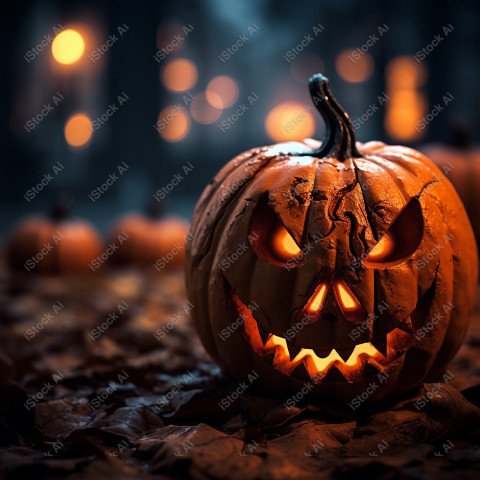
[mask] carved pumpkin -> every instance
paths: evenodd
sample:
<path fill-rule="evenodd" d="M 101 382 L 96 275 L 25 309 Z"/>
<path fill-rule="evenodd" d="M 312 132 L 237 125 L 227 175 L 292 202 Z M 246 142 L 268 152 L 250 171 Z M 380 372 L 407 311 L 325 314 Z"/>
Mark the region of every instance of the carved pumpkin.
<path fill-rule="evenodd" d="M 50 218 L 32 216 L 21 221 L 12 231 L 7 242 L 7 262 L 12 269 L 18 271 L 50 274 L 57 273 L 91 273 L 90 263 L 98 256 L 102 254 L 102 240 L 93 226 L 84 220 L 76 219 L 68 219 L 69 200 L 64 197 L 59 197 L 54 206 Z"/>
<path fill-rule="evenodd" d="M 114 263 L 133 264 L 144 266 L 153 266 L 158 270 L 184 265 L 186 237 L 190 226 L 182 219 L 178 217 L 163 217 L 161 210 L 152 205 L 147 214 L 131 213 L 120 218 L 112 228 L 109 238 L 109 244 L 114 243 L 118 246 L 111 258 Z"/>
<path fill-rule="evenodd" d="M 310 93 L 327 126 L 324 142 L 308 140 L 252 149 L 231 160 L 205 189 L 195 209 L 187 252 L 187 290 L 194 307 L 191 312 L 202 342 L 212 358 L 241 381 L 254 370 L 261 376 L 256 385 L 269 393 L 284 394 L 305 388 L 319 400 L 350 402 L 357 397 L 366 403 L 414 388 L 442 373 L 464 338 L 476 291 L 477 254 L 472 230 L 463 207 L 451 184 L 428 158 L 411 148 L 386 145 L 380 142 L 356 143 L 350 120 L 329 90 L 327 78 L 317 74 L 310 79 Z"/>
<path fill-rule="evenodd" d="M 427 145 L 421 150 L 432 159 L 432 160 L 446 175 L 453 184 L 462 200 L 472 225 L 475 235 L 478 248 L 480 245 L 480 151 L 472 142 L 466 127 L 458 121 L 451 123 L 451 141 L 447 144 L 435 144 Z"/>

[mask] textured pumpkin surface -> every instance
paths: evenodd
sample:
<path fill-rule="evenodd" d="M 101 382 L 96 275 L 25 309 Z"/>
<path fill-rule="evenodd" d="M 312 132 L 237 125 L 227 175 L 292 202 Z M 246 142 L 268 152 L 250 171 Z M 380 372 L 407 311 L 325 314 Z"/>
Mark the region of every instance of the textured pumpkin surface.
<path fill-rule="evenodd" d="M 412 149 L 375 142 L 356 144 L 350 121 L 329 91 L 326 77 L 317 74 L 310 81 L 311 95 L 327 124 L 327 134 L 323 145 L 311 139 L 249 150 L 230 161 L 206 188 L 194 213 L 187 259 L 187 290 L 194 307 L 192 314 L 201 339 L 210 355 L 231 374 L 241 379 L 253 372 L 261 375 L 257 386 L 271 393 L 307 387 L 326 401 L 349 400 L 368 391 L 372 382 L 377 386 L 367 393 L 368 403 L 395 392 L 407 391 L 439 376 L 461 345 L 474 302 L 477 271 L 477 256 L 473 233 L 461 201 L 449 181 L 427 157 Z"/>
<path fill-rule="evenodd" d="M 465 207 L 474 231 L 478 247 L 480 243 L 480 153 L 478 149 L 474 148 L 457 148 L 446 145 L 434 144 L 425 147 L 423 150 L 441 170 L 445 173 L 456 189 Z"/>

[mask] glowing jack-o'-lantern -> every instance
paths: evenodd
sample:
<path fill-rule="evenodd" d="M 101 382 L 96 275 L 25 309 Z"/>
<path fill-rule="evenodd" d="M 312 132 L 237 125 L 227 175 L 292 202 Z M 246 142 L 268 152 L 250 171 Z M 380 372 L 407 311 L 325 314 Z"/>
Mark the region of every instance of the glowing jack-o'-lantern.
<path fill-rule="evenodd" d="M 309 82 L 312 99 L 326 122 L 326 136 L 322 143 L 310 139 L 253 149 L 231 160 L 206 188 L 195 209 L 187 253 L 187 288 L 193 307 L 192 314 L 201 339 L 211 357 L 240 380 L 253 370 L 261 375 L 257 387 L 276 394 L 296 391 L 309 381 L 310 393 L 319 399 L 348 401 L 365 393 L 373 381 L 366 403 L 412 389 L 439 376 L 462 343 L 475 297 L 477 258 L 474 236 L 464 209 L 451 184 L 428 158 L 411 148 L 386 145 L 380 142 L 356 143 L 350 119 L 330 92 L 327 78 L 316 74 Z"/>

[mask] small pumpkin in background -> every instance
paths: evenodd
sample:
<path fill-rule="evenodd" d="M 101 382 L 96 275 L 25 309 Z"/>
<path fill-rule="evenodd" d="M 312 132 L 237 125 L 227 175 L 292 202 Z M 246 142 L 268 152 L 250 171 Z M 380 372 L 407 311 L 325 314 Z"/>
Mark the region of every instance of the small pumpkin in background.
<path fill-rule="evenodd" d="M 30 216 L 21 221 L 14 227 L 7 240 L 6 255 L 7 263 L 13 271 L 34 272 L 45 274 L 68 273 L 89 273 L 93 271 L 89 265 L 97 256 L 102 254 L 102 241 L 96 229 L 88 222 L 82 219 L 72 219 L 68 217 L 71 201 L 67 196 L 61 195 L 56 200 L 49 216 Z"/>
<path fill-rule="evenodd" d="M 443 172 L 447 176 L 454 186 L 462 200 L 472 225 L 475 235 L 477 243 L 477 247 L 480 248 L 480 148 L 473 143 L 470 134 L 469 129 L 465 122 L 459 119 L 452 119 L 450 125 L 450 141 L 447 143 L 435 143 L 426 145 L 421 149 Z"/>
<path fill-rule="evenodd" d="M 137 212 L 128 213 L 117 220 L 111 229 L 108 240 L 108 245 L 117 245 L 111 258 L 112 262 L 118 264 L 132 264 L 142 266 L 153 266 L 159 271 L 165 268 L 171 268 L 180 266 L 184 264 L 186 239 L 189 229 L 189 224 L 181 218 L 176 216 L 165 216 L 163 205 L 155 201 L 150 204 L 145 214 Z"/>

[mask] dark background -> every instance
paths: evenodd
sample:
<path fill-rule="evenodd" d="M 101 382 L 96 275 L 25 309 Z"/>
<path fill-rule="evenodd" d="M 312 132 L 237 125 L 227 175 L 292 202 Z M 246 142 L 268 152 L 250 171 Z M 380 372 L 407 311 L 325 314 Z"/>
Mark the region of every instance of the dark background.
<path fill-rule="evenodd" d="M 282 102 L 291 100 L 307 106 L 309 100 L 306 84 L 307 77 L 323 65 L 323 73 L 330 78 L 333 90 L 352 118 L 360 117 L 388 88 L 385 74 L 389 61 L 401 55 L 410 56 L 430 44 L 438 33 L 445 38 L 420 64 L 428 75 L 418 91 L 425 101 L 423 114 L 427 114 L 449 91 L 455 99 L 416 136 L 409 138 L 394 138 L 385 128 L 386 103 L 357 129 L 358 140 L 379 139 L 388 142 L 417 146 L 427 142 L 447 140 L 449 119 L 458 115 L 469 124 L 473 137 L 478 140 L 477 118 L 480 107 L 478 50 L 480 43 L 480 5 L 477 0 L 443 2 L 410 0 L 399 2 L 339 0 L 251 1 L 223 0 L 141 1 L 83 1 L 11 1 L 1 16 L 1 43 L 2 47 L 0 155 L 1 235 L 5 234 L 19 216 L 46 209 L 59 190 L 67 190 L 75 199 L 73 214 L 88 218 L 102 230 L 124 210 L 143 208 L 156 190 L 168 184 L 188 161 L 195 167 L 167 196 L 167 208 L 188 218 L 201 191 L 218 169 L 234 155 L 249 148 L 275 142 L 267 135 L 264 124 L 267 113 Z M 198 124 L 189 114 L 190 130 L 180 142 L 166 142 L 153 127 L 164 106 L 178 104 L 184 95 L 171 92 L 160 82 L 160 71 L 174 58 L 188 58 L 194 62 L 198 71 L 197 83 L 187 93 L 194 95 L 204 91 L 210 79 L 217 75 L 228 75 L 238 83 L 239 93 L 236 103 L 223 111 L 218 121 L 208 125 Z M 23 57 L 59 24 L 66 28 L 80 26 L 90 32 L 83 59 L 76 66 L 62 70 L 55 67 L 49 45 L 30 62 Z M 88 145 L 73 149 L 66 143 L 63 130 L 67 117 L 80 110 L 95 120 L 125 91 L 130 99 L 96 131 Z M 373 74 L 362 82 L 350 83 L 340 77 L 335 66 L 337 56 L 345 49 L 362 47 L 382 24 L 389 28 L 368 50 L 374 65 Z M 179 48 L 160 62 L 155 61 L 158 36 L 169 41 L 167 26 L 173 22 L 180 26 L 192 25 L 193 29 Z M 294 60 L 307 65 L 299 70 L 304 77 L 303 83 L 292 76 L 292 65 L 283 57 L 319 24 L 324 27 Z M 89 193 L 108 178 L 123 161 L 130 167 L 95 203 L 88 198 Z M 23 197 L 59 160 L 65 167 L 31 202 Z M 65 97 L 32 131 L 27 132 L 23 125 L 51 100 L 56 91 Z M 94 65 L 88 59 L 89 53 L 102 44 L 125 23 L 129 28 Z M 221 122 L 233 114 L 253 91 L 260 99 L 225 132 L 220 128 Z M 249 40 L 225 63 L 218 58 L 222 51 L 232 46 L 243 33 Z M 316 136 L 321 138 L 323 126 L 320 116 L 314 113 Z M 446 36 L 442 28 L 451 24 L 454 30 Z M 260 27 L 251 36 L 247 30 L 253 26 Z"/>

